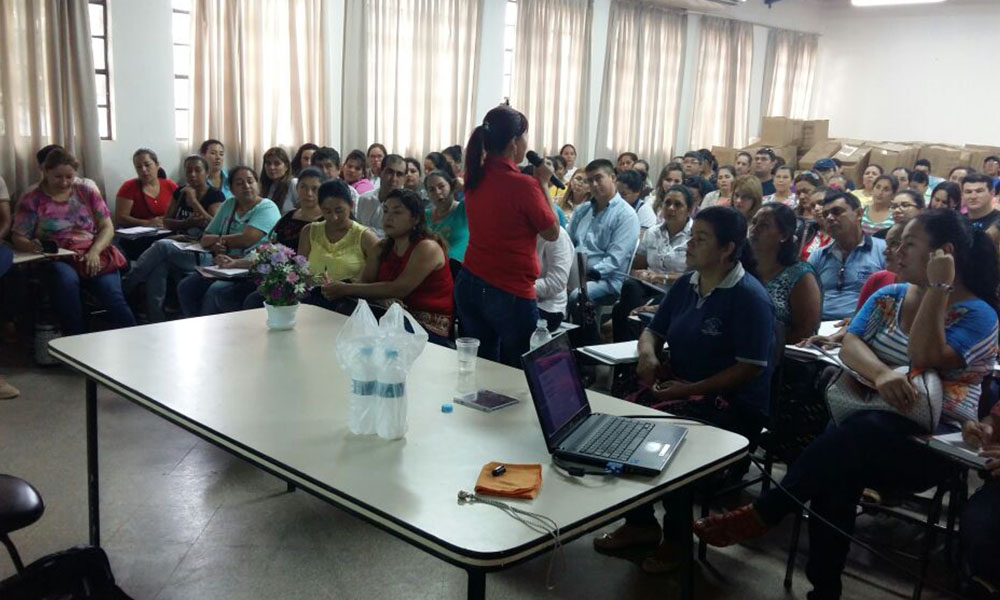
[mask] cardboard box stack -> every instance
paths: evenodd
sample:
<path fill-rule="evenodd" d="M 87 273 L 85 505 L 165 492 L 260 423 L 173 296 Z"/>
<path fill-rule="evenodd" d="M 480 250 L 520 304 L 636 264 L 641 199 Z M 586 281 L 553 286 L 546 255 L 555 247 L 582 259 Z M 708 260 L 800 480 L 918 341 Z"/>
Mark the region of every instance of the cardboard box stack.
<path fill-rule="evenodd" d="M 869 163 L 869 157 L 872 149 L 862 141 L 858 140 L 842 140 L 841 148 L 833 158 L 842 161 L 842 173 L 857 184 L 862 180 L 862 176 Z"/>
<path fill-rule="evenodd" d="M 786 163 L 794 168 L 801 168 L 801 159 L 805 158 L 811 149 L 817 145 L 828 141 L 829 129 L 829 120 L 802 120 L 783 117 L 764 117 L 762 120 L 760 142 L 743 149 L 752 153 L 761 147 L 771 147 L 777 155 L 782 157 Z"/>

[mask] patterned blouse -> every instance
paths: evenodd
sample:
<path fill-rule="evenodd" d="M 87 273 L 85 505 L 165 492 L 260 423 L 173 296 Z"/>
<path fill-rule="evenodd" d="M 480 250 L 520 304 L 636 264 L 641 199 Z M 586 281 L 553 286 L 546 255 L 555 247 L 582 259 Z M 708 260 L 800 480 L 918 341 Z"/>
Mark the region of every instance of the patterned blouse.
<path fill-rule="evenodd" d="M 815 275 L 814 268 L 808 262 L 800 261 L 787 267 L 764 285 L 772 301 L 775 312 L 775 318 L 787 327 L 791 325 L 792 316 L 789 301 L 790 295 L 795 286 L 802 277 L 808 273 Z"/>

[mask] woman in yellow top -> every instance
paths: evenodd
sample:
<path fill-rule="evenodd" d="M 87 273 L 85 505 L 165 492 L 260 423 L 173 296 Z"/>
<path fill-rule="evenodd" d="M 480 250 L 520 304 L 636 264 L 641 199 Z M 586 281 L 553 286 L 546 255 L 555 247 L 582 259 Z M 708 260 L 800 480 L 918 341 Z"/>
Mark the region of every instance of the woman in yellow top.
<path fill-rule="evenodd" d="M 330 180 L 319 186 L 318 201 L 324 220 L 310 224 L 300 231 L 298 253 L 308 258 L 310 272 L 316 276 L 318 282 L 343 280 L 355 278 L 361 273 L 367 257 L 373 250 L 378 240 L 372 231 L 352 219 L 353 204 L 350 188 L 341 180 Z M 317 292 L 314 297 L 323 299 Z"/>
<path fill-rule="evenodd" d="M 872 203 L 873 195 L 873 190 L 876 180 L 884 174 L 882 167 L 876 164 L 871 164 L 864 171 L 862 177 L 862 187 L 854 190 L 852 193 L 858 198 L 863 208 L 865 208 Z"/>

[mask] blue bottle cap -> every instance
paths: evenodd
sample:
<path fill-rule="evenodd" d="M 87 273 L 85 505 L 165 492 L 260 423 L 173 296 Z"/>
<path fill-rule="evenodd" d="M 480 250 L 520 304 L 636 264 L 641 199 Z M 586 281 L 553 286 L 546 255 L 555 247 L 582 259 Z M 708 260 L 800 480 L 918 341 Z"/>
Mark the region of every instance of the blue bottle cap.
<path fill-rule="evenodd" d="M 441 412 L 444 413 L 452 413 L 453 411 L 453 405 L 450 403 L 443 403 L 441 406 Z"/>

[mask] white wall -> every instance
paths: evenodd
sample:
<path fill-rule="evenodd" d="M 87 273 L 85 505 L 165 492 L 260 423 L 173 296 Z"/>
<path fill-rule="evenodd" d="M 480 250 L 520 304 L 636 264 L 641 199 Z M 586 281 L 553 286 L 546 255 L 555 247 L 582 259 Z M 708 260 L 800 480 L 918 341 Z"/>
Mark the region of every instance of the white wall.
<path fill-rule="evenodd" d="M 1000 40 L 995 31 L 1000 21 L 1000 2 L 950 3 L 914 8 L 829 10 L 825 16 L 825 35 L 820 46 L 821 73 L 814 113 L 831 119 L 831 135 L 883 141 L 919 141 L 964 144 L 1000 144 L 1000 121 L 996 109 L 1000 88 L 996 66 L 1000 48 Z"/>
<path fill-rule="evenodd" d="M 176 173 L 183 151 L 175 139 L 172 40 L 170 23 L 172 18 L 171 0 L 143 0 L 139 2 L 119 0 L 108 3 L 110 27 L 113 125 L 113 140 L 101 142 L 104 179 L 108 204 L 113 206 L 115 195 L 122 182 L 136 176 L 132 163 L 132 155 L 138 147 L 148 147 L 157 152 L 162 166 L 172 177 Z"/>

